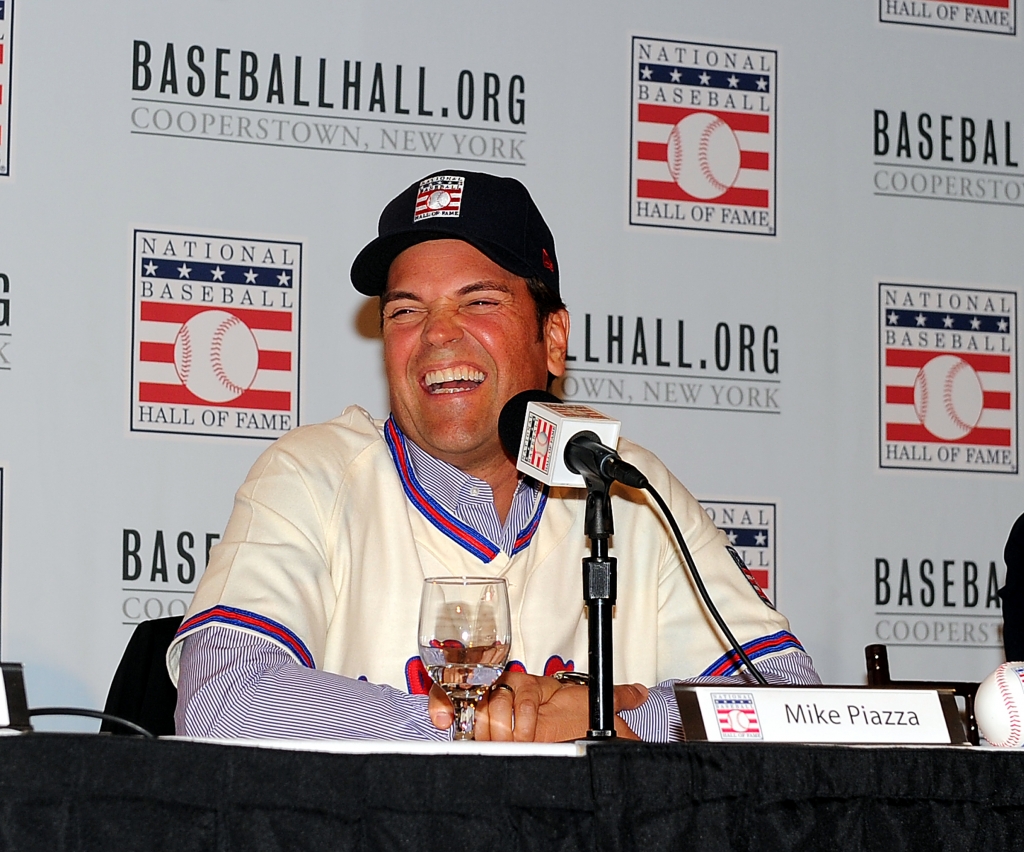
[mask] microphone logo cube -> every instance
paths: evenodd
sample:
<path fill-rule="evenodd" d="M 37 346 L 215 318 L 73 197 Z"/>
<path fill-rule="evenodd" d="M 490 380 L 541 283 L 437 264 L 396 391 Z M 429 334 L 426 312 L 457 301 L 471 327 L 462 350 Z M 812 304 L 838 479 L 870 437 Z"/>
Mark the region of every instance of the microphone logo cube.
<path fill-rule="evenodd" d="M 556 424 L 543 418 L 534 412 L 529 412 L 527 420 L 525 439 L 522 443 L 522 461 L 536 470 L 544 474 L 548 473 L 552 457 L 552 452 L 555 442 Z"/>
<path fill-rule="evenodd" d="M 617 446 L 620 423 L 587 406 L 568 403 L 543 403 L 531 401 L 527 406 L 517 459 L 517 470 L 547 485 L 559 487 L 586 487 L 582 476 L 569 470 L 565 462 L 564 455 L 567 444 L 578 433 L 586 431 L 594 433 L 599 441 L 612 448 Z"/>

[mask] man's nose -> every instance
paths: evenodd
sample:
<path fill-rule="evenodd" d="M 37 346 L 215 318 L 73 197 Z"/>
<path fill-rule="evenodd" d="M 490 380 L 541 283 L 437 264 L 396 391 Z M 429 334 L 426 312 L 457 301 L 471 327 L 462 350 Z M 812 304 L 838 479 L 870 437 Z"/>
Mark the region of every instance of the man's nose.
<path fill-rule="evenodd" d="M 423 339 L 432 346 L 443 347 L 461 339 L 463 332 L 457 310 L 449 308 L 442 308 L 429 311 L 423 330 Z"/>

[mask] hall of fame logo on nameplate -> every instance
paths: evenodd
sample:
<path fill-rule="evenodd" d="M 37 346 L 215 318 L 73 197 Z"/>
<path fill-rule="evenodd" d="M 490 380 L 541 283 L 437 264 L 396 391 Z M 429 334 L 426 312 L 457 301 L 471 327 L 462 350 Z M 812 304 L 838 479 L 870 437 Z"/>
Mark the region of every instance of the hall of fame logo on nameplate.
<path fill-rule="evenodd" d="M 134 233 L 131 431 L 274 439 L 298 424 L 300 315 L 302 244 L 297 242 L 140 230 Z"/>
<path fill-rule="evenodd" d="M 777 51 L 659 39 L 635 36 L 632 40 L 630 224 L 765 235 L 775 235 L 776 197 L 776 157 Z"/>
<path fill-rule="evenodd" d="M 712 699 L 719 731 L 723 739 L 752 739 L 759 740 L 763 738 L 753 693 L 712 693 Z"/>
<path fill-rule="evenodd" d="M 0 0 L 0 176 L 7 176 L 10 172 L 10 140 L 12 111 L 11 104 L 13 21 L 13 0 Z"/>
<path fill-rule="evenodd" d="M 767 502 L 700 500 L 701 505 L 718 528 L 728 537 L 730 554 L 748 580 L 765 602 L 774 608 L 777 588 L 776 567 L 776 504 Z"/>
<path fill-rule="evenodd" d="M 1018 469 L 1018 425 L 1016 293 L 1011 291 L 881 283 L 879 287 L 879 357 L 880 467 L 1016 474 Z"/>
<path fill-rule="evenodd" d="M 1016 34 L 1016 0 L 959 0 L 953 3 L 946 0 L 879 0 L 879 20 L 884 23 L 894 23 L 1011 35 Z"/>

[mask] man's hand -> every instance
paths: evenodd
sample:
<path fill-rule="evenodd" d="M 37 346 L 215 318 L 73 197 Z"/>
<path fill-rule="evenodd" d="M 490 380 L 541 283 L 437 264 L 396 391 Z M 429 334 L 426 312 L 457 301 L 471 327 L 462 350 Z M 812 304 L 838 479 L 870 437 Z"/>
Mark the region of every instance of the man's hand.
<path fill-rule="evenodd" d="M 499 681 L 512 689 L 496 689 L 482 699 L 476 710 L 475 738 L 482 741 L 559 742 L 583 738 L 589 726 L 589 691 L 587 686 L 561 683 L 555 679 L 507 671 Z M 428 710 L 433 724 L 440 729 L 448 729 L 453 722 L 454 717 L 450 702 L 444 692 L 435 683 L 430 692 Z M 614 713 L 639 707 L 647 699 L 648 690 L 640 684 L 615 686 Z M 616 718 L 615 726 L 618 737 L 635 740 L 639 739 L 620 718 Z"/>

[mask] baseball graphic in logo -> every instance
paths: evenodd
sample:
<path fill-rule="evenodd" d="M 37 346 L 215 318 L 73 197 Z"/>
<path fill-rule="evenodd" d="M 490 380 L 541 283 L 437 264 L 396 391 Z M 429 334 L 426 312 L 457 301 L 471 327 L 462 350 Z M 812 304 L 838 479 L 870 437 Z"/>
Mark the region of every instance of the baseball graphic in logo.
<path fill-rule="evenodd" d="M 879 284 L 879 465 L 884 468 L 948 470 L 1013 474 L 1017 472 L 1017 388 L 1016 295 L 1013 291 L 886 283 Z"/>
<path fill-rule="evenodd" d="M 413 221 L 416 222 L 435 217 L 459 217 L 462 197 L 465 185 L 465 177 L 460 175 L 439 175 L 422 180 L 419 185 L 415 203 Z"/>
<path fill-rule="evenodd" d="M 739 143 L 734 132 L 722 119 L 709 113 L 700 112 L 688 115 L 676 124 L 669 135 L 667 156 L 670 172 L 680 188 L 693 197 L 704 200 L 717 198 L 723 194 L 734 184 L 739 173 L 741 156 Z"/>
<path fill-rule="evenodd" d="M 302 244 L 294 241 L 231 237 L 163 231 L 136 230 L 134 259 L 131 429 L 137 431 L 230 437 L 275 438 L 299 424 L 299 338 Z"/>
<path fill-rule="evenodd" d="M 199 312 L 181 326 L 174 343 L 174 364 L 179 376 L 186 387 L 200 399 L 213 403 L 223 403 L 237 398 L 250 387 L 256 375 L 259 358 L 258 345 L 252 332 L 244 322 L 236 316 L 219 310 Z"/>
<path fill-rule="evenodd" d="M 448 206 L 451 202 L 451 195 L 446 191 L 442 190 L 438 190 L 431 193 L 427 201 L 427 207 L 432 210 L 439 210 Z"/>
<path fill-rule="evenodd" d="M 634 36 L 632 40 L 632 80 L 629 224 L 775 236 L 776 160 L 777 52 L 772 50 Z"/>
<path fill-rule="evenodd" d="M 914 383 L 914 405 L 916 413 L 927 430 L 935 436 L 944 440 L 957 440 L 967 435 L 977 424 L 982 414 L 984 393 L 979 377 L 972 367 L 961 358 L 951 355 L 940 355 L 930 360 L 919 370 Z"/>

